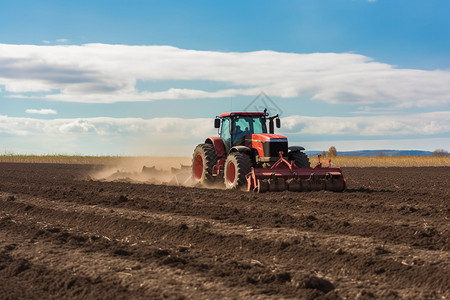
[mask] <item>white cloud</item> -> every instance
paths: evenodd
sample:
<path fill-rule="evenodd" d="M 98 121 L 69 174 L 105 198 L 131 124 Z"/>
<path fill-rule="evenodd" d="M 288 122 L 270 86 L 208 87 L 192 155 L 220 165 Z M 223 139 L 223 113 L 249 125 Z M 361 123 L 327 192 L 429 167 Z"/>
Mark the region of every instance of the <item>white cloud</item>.
<path fill-rule="evenodd" d="M 53 114 L 57 114 L 57 112 L 55 110 L 51 109 L 26 109 L 26 111 L 25 112 L 29 114 L 40 114 L 44 115 Z"/>
<path fill-rule="evenodd" d="M 106 103 L 126 101 L 147 101 L 165 99 L 176 99 L 234 97 L 241 95 L 256 95 L 263 90 L 268 96 L 287 97 L 309 96 L 313 99 L 333 103 L 344 103 L 369 105 L 383 103 L 399 108 L 415 106 L 423 107 L 448 105 L 450 101 L 450 71 L 438 70 L 430 71 L 410 69 L 399 69 L 387 64 L 376 62 L 365 56 L 351 53 L 317 53 L 305 54 L 262 51 L 244 53 L 188 50 L 167 46 L 135 46 L 102 44 L 41 46 L 29 45 L 10 45 L 0 44 L 0 85 L 4 85 L 6 91 L 11 92 L 13 97 L 27 97 L 22 93 L 33 92 L 40 93 L 42 98 L 48 100 L 93 103 Z M 142 81 L 175 80 L 204 80 L 220 82 L 240 87 L 213 91 L 173 88 L 163 91 L 138 91 L 135 84 L 138 80 Z"/>
<path fill-rule="evenodd" d="M 41 119 L 8 117 L 0 115 L 0 134 L 5 148 L 15 152 L 36 153 L 68 153 L 130 155 L 191 155 L 196 144 L 203 142 L 206 137 L 218 135 L 211 119 L 156 118 L 152 119 L 130 118 L 82 118 L 45 120 Z M 363 117 L 313 117 L 291 116 L 282 119 L 282 129 L 278 132 L 287 136 L 293 145 L 299 144 L 309 150 L 327 149 L 331 145 L 335 145 L 340 150 L 383 149 L 408 149 L 431 150 L 442 148 L 450 150 L 450 111 L 408 115 L 399 117 L 390 115 Z M 329 136 L 321 141 L 316 138 L 321 136 Z M 355 140 L 345 141 L 350 135 Z M 430 138 L 430 135 L 445 136 Z M 329 137 L 334 135 L 335 139 Z"/>
<path fill-rule="evenodd" d="M 389 136 L 422 135 L 433 135 L 450 133 L 450 111 L 437 112 L 406 115 L 402 116 L 384 115 L 357 117 L 316 117 L 294 116 L 283 118 L 283 127 L 285 132 L 293 134 L 308 135 L 323 135 L 354 136 L 369 137 L 378 136 L 382 137 Z"/>
<path fill-rule="evenodd" d="M 139 135 L 145 133 L 155 135 L 167 136 L 171 138 L 183 138 L 204 137 L 214 131 L 212 119 L 197 118 L 193 119 L 173 118 L 155 118 L 151 119 L 133 118 L 113 118 L 107 117 L 60 119 L 47 120 L 41 119 L 10 117 L 0 115 L 0 133 L 14 134 L 18 132 L 22 134 L 49 134 L 70 133 L 108 135 Z M 281 132 L 287 135 L 292 134 L 298 134 L 306 136 L 332 135 L 369 137 L 378 136 L 382 137 L 391 136 L 450 134 L 450 111 L 437 112 L 405 115 L 404 116 L 382 115 L 363 117 L 332 117 L 328 116 L 314 117 L 296 115 L 282 118 L 282 127 Z"/>
<path fill-rule="evenodd" d="M 0 115 L 0 136 L 2 136 L 2 147 L 11 151 L 21 153 L 77 153 L 97 155 L 102 154 L 127 155 L 190 155 L 196 144 L 203 142 L 206 137 L 216 135 L 218 131 L 214 128 L 212 119 L 155 118 L 147 120 L 138 118 L 107 118 L 63 119 L 45 120 L 41 119 L 9 117 Z"/>
<path fill-rule="evenodd" d="M 213 124 L 213 120 L 207 119 L 158 118 L 151 119 L 131 118 L 111 118 L 107 117 L 87 118 L 59 119 L 47 120 L 41 119 L 10 117 L 0 115 L 0 133 L 16 135 L 51 134 L 91 134 L 103 136 L 128 135 L 138 135 L 145 136 L 150 135 L 162 137 L 186 139 L 201 136 L 205 136 L 214 131 Z"/>
<path fill-rule="evenodd" d="M 43 119 L 9 117 L 0 115 L 0 134 L 3 140 L 14 139 L 14 143 L 25 145 L 29 147 L 38 146 L 42 153 L 52 153 L 56 152 L 94 154 L 110 153 L 132 155 L 190 155 L 194 146 L 199 143 L 203 142 L 206 137 L 217 135 L 217 131 L 213 127 L 213 120 L 201 118 L 193 119 L 171 118 L 155 118 L 151 119 L 131 118 L 109 118 L 105 117 L 43 120 Z M 318 145 L 339 145 L 340 150 L 352 150 L 371 149 L 375 142 L 365 141 L 354 141 L 350 143 L 340 142 L 334 142 L 329 137 L 326 141 L 318 142 L 316 138 L 322 136 L 334 136 L 337 140 L 346 139 L 350 136 L 357 140 L 370 138 L 381 141 L 376 149 L 389 148 L 399 148 L 400 144 L 411 145 L 402 142 L 405 137 L 410 140 L 430 138 L 430 135 L 443 136 L 440 140 L 448 143 L 443 145 L 428 145 L 417 142 L 416 146 L 408 149 L 433 150 L 439 148 L 449 149 L 450 121 L 450 111 L 438 112 L 408 115 L 400 117 L 392 115 L 364 117 L 313 117 L 291 116 L 282 119 L 282 128 L 278 133 L 286 135 L 293 144 L 300 144 L 309 150 L 320 149 Z M 11 146 L 7 144 L 2 145 L 13 151 L 18 151 Z M 388 138 L 393 139 L 389 143 Z"/>
<path fill-rule="evenodd" d="M 53 42 L 48 40 L 42 40 L 43 45 L 44 44 L 48 44 L 47 45 L 57 42 L 55 43 L 68 43 L 69 41 L 68 39 L 62 38 L 61 39 L 57 39 L 54 41 Z"/>

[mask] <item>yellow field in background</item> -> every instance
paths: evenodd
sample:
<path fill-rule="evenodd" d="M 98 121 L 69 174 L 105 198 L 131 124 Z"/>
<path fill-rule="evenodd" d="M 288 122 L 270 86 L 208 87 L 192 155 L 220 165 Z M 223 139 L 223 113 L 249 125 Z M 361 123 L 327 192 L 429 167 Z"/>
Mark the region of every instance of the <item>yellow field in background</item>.
<path fill-rule="evenodd" d="M 0 162 L 31 163 L 47 163 L 70 164 L 92 164 L 118 166 L 131 166 L 140 167 L 145 166 L 149 167 L 154 166 L 160 169 L 170 169 L 171 167 L 178 168 L 182 165 L 191 165 L 192 157 L 172 157 L 140 156 L 80 156 L 58 155 L 0 155 Z"/>
<path fill-rule="evenodd" d="M 90 164 L 113 165 L 125 165 L 129 164 L 136 165 L 156 166 L 157 168 L 178 167 L 181 165 L 191 165 L 191 157 L 160 157 L 108 156 L 79 156 L 57 155 L 14 155 L 8 154 L 6 155 L 0 155 L 0 162 L 37 163 L 51 163 L 74 164 Z M 450 157 L 438 157 L 432 156 L 426 157 L 420 156 L 407 156 L 391 157 L 387 156 L 379 157 L 350 157 L 339 156 L 331 158 L 332 166 L 347 167 L 410 167 L 433 166 L 450 166 Z M 318 161 L 317 156 L 310 156 L 311 166 L 315 166 Z M 328 158 L 322 158 L 323 165 L 328 167 Z"/>
<path fill-rule="evenodd" d="M 391 157 L 387 156 L 379 157 L 350 157 L 339 156 L 330 158 L 331 160 L 332 166 L 347 167 L 410 167 L 439 166 L 450 166 L 450 157 L 418 156 L 403 156 Z M 312 156 L 314 157 L 310 157 L 311 166 L 313 167 L 317 164 L 318 160 L 317 156 Z M 328 158 L 321 158 L 323 165 L 328 166 Z"/>

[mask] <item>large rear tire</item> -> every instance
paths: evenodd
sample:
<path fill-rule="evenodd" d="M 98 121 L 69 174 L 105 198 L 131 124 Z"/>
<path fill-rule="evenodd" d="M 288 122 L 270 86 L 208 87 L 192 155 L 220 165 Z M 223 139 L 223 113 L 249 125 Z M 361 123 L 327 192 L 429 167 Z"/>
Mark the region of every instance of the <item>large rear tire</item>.
<path fill-rule="evenodd" d="M 217 161 L 217 155 L 214 146 L 211 144 L 199 144 L 195 149 L 193 154 L 192 167 L 192 173 L 194 180 L 200 183 L 205 184 L 209 184 L 214 182 L 215 178 L 212 173 L 213 168 Z"/>
<path fill-rule="evenodd" d="M 246 176 L 251 170 L 251 160 L 247 155 L 237 152 L 229 154 L 225 163 L 224 174 L 224 182 L 226 189 L 237 189 L 241 187 L 246 186 L 247 183 Z"/>
<path fill-rule="evenodd" d="M 310 163 L 309 159 L 305 153 L 298 151 L 293 151 L 288 153 L 288 157 L 289 161 L 294 161 L 295 165 L 300 168 L 310 168 Z"/>

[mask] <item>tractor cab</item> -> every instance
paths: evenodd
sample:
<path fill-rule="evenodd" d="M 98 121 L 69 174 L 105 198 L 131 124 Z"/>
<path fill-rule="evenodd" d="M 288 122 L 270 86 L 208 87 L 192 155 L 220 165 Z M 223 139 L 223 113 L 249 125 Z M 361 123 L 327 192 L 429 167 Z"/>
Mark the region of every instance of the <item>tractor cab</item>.
<path fill-rule="evenodd" d="M 266 124 L 266 121 L 269 120 L 269 133 L 274 133 L 274 119 L 276 119 L 277 128 L 280 128 L 280 118 L 276 115 L 269 117 L 266 111 L 262 112 L 234 112 L 221 114 L 220 116 L 215 119 L 215 127 L 219 129 L 219 133 L 225 147 L 227 154 L 231 148 L 235 146 L 241 146 L 245 145 L 246 137 L 250 137 L 254 134 L 267 134 L 268 132 Z"/>

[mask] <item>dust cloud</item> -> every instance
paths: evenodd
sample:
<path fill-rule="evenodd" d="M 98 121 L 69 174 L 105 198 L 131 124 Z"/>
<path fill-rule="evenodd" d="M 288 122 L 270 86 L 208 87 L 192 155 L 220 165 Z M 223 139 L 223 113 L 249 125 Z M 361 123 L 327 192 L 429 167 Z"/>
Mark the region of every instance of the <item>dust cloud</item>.
<path fill-rule="evenodd" d="M 121 157 L 111 163 L 111 164 L 102 166 L 101 168 L 89 174 L 90 178 L 94 180 L 105 181 L 114 181 L 136 183 L 167 184 L 172 185 L 192 186 L 194 183 L 191 177 L 191 157 Z"/>

